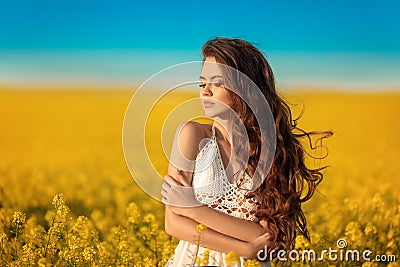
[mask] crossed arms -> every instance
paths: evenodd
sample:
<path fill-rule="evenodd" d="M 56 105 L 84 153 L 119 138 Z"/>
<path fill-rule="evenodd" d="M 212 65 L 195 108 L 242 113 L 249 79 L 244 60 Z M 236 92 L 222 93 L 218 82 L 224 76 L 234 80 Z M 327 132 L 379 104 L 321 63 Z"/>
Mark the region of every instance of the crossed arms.
<path fill-rule="evenodd" d="M 193 205 L 189 207 L 182 207 L 171 205 L 176 199 L 193 201 L 194 197 L 190 188 L 192 182 L 194 165 L 193 162 L 198 152 L 198 146 L 192 144 L 199 144 L 204 136 L 200 124 L 193 122 L 188 122 L 179 126 L 175 136 L 170 161 L 162 192 L 163 200 L 165 204 L 165 231 L 170 235 L 182 240 L 188 241 L 194 243 L 198 240 L 199 234 L 195 226 L 200 223 L 206 226 L 209 229 L 201 234 L 200 245 L 218 251 L 227 253 L 231 251 L 235 251 L 240 256 L 247 258 L 255 258 L 259 250 L 263 249 L 265 245 L 269 245 L 271 239 L 266 230 L 266 226 L 264 222 L 253 222 L 234 217 L 217 211 L 205 205 Z M 178 170 L 175 166 L 179 166 L 182 170 Z"/>

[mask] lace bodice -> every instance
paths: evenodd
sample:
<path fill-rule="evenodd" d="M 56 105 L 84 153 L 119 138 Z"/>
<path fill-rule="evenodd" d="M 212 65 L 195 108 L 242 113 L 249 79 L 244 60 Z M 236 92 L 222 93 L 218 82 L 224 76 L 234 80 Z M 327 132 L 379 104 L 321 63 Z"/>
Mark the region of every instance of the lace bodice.
<path fill-rule="evenodd" d="M 215 127 L 213 123 L 212 128 L 212 136 L 196 157 L 192 184 L 194 189 L 194 193 L 197 200 L 207 205 L 212 208 L 225 213 L 229 215 L 252 221 L 256 221 L 257 220 L 254 214 L 258 207 L 258 202 L 255 197 L 249 198 L 245 198 L 246 194 L 251 187 L 252 183 L 251 177 L 246 174 L 243 181 L 239 187 L 236 183 L 231 183 L 228 178 L 222 160 L 215 134 Z"/>

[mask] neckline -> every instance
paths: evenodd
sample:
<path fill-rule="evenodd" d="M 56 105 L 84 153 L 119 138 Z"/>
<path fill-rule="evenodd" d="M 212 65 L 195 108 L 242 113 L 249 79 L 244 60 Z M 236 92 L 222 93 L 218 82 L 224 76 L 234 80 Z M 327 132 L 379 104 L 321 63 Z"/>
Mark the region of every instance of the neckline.
<path fill-rule="evenodd" d="M 229 159 L 228 164 L 229 165 L 225 168 L 220 149 L 216 138 L 215 129 L 215 125 L 213 122 L 212 127 L 212 132 L 211 141 L 214 140 L 217 152 L 215 153 L 219 154 L 217 156 L 222 166 L 223 170 L 223 172 L 225 176 L 229 180 L 228 178 L 227 171 L 226 171 L 230 164 L 231 159 Z M 234 173 L 233 176 L 234 177 L 239 171 L 238 171 Z M 243 177 L 246 176 L 248 176 L 247 173 L 244 173 Z M 206 144 L 206 145 L 207 146 L 209 143 Z"/>
<path fill-rule="evenodd" d="M 214 124 L 212 124 L 212 134 L 210 138 L 205 137 L 208 139 L 208 140 L 204 146 L 202 148 L 197 155 L 195 159 L 195 161 L 198 161 L 199 157 L 203 152 L 204 154 L 204 150 L 210 146 L 213 140 L 214 142 L 215 140 L 215 144 L 217 147 L 217 153 L 220 154 L 220 152 L 218 144 L 216 139 L 215 130 Z M 222 162 L 222 159 L 221 160 Z"/>
<path fill-rule="evenodd" d="M 198 161 L 201 154 L 205 153 L 205 150 L 212 144 L 214 144 L 216 151 L 216 155 L 217 159 L 220 163 L 222 167 L 222 171 L 223 171 L 225 177 L 228 178 L 228 176 L 226 170 L 227 168 L 225 168 L 220 149 L 218 143 L 216 139 L 215 130 L 215 126 L 216 125 L 212 124 L 212 134 L 208 141 L 199 152 L 195 159 L 196 163 Z M 228 165 L 227 167 L 229 166 L 229 162 L 228 161 Z"/>
<path fill-rule="evenodd" d="M 212 127 L 212 134 L 211 138 L 215 139 L 216 140 L 215 128 L 215 124 L 213 122 L 211 129 Z"/>
<path fill-rule="evenodd" d="M 222 166 L 222 171 L 223 175 L 227 180 L 230 184 L 236 184 L 236 182 L 232 181 L 228 178 L 227 172 L 223 162 L 219 146 L 218 145 L 215 134 L 215 127 L 213 123 L 212 126 L 212 135 L 208 140 L 207 142 L 199 152 L 195 159 L 196 164 L 200 159 L 200 156 L 205 153 L 208 148 L 213 144 L 214 144 L 216 151 L 216 155 L 217 159 L 214 157 L 213 161 L 217 160 L 219 161 L 221 166 Z M 243 173 L 245 174 L 241 178 L 248 177 L 249 177 L 247 173 Z M 237 173 L 237 172 L 233 174 L 234 177 Z M 229 167 L 229 163 L 228 161 L 228 165 Z M 212 165 L 208 166 L 209 167 Z"/>
<path fill-rule="evenodd" d="M 216 140 L 216 136 L 215 125 L 213 122 L 212 127 L 212 138 L 215 138 Z M 222 133 L 223 140 L 230 146 L 232 146 L 230 139 L 229 141 Z"/>

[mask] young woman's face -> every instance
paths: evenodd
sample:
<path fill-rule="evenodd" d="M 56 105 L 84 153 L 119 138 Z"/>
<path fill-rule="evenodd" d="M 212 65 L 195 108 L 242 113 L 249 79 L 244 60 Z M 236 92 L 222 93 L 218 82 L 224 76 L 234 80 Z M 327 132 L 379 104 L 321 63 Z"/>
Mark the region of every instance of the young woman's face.
<path fill-rule="evenodd" d="M 216 61 L 215 57 L 210 56 L 205 59 L 200 77 L 200 97 L 202 101 L 206 116 L 210 117 L 225 117 L 231 111 L 232 100 L 228 89 L 225 88 L 225 82 L 221 70 Z"/>

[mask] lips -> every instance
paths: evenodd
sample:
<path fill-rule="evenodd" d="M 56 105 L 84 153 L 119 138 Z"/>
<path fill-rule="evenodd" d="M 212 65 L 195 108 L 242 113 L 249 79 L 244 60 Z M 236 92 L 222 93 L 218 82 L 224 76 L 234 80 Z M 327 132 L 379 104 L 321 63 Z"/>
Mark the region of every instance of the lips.
<path fill-rule="evenodd" d="M 204 108 L 208 108 L 212 107 L 215 103 L 211 101 L 207 100 L 202 100 Z"/>

